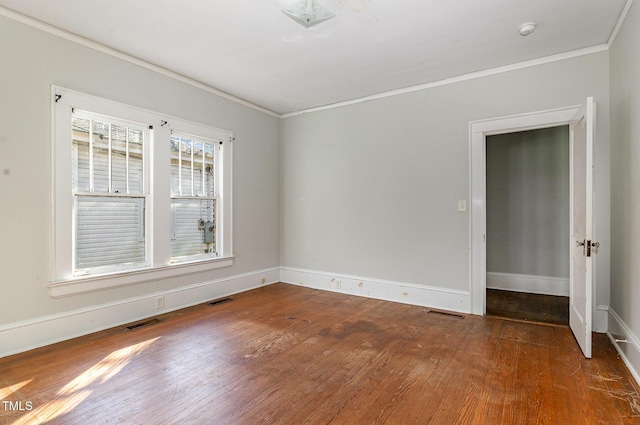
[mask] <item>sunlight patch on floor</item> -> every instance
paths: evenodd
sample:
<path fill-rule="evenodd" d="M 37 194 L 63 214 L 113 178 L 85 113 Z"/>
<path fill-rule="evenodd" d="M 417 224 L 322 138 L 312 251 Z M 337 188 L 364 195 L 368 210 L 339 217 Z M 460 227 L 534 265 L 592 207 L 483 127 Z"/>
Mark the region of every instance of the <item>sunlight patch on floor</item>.
<path fill-rule="evenodd" d="M 24 386 L 33 381 L 33 377 L 32 379 L 26 380 L 16 384 L 5 387 L 0 389 L 0 400 L 2 400 L 6 398 L 10 395 L 14 393 Z"/>
<path fill-rule="evenodd" d="M 159 337 L 129 346 L 113 352 L 61 388 L 56 394 L 56 398 L 34 409 L 15 421 L 12 425 L 43 423 L 59 417 L 71 411 L 91 395 L 92 389 L 87 388 L 95 383 L 99 385 L 104 383 L 121 371 L 135 357 L 155 342 Z M 24 381 L 26 385 L 29 381 Z"/>

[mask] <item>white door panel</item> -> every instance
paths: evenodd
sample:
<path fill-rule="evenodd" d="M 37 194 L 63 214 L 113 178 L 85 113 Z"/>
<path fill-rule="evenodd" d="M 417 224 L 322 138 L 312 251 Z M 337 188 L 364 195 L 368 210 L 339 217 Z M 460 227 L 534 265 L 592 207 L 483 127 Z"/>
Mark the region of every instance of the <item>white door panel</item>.
<path fill-rule="evenodd" d="M 592 333 L 593 275 L 592 271 L 593 253 L 593 216 L 592 211 L 593 205 L 593 145 L 595 110 L 595 104 L 592 98 L 588 98 L 586 104 L 576 115 L 570 126 L 571 132 L 570 146 L 571 202 L 570 227 L 571 231 L 570 252 L 570 326 L 586 358 L 591 358 Z"/>

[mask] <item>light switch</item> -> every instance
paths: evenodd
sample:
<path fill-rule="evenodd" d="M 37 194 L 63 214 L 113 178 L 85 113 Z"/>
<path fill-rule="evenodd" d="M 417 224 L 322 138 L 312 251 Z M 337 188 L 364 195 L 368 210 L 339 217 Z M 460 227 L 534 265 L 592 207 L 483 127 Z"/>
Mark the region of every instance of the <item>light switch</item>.
<path fill-rule="evenodd" d="M 465 212 L 467 211 L 466 200 L 458 200 L 458 212 Z"/>

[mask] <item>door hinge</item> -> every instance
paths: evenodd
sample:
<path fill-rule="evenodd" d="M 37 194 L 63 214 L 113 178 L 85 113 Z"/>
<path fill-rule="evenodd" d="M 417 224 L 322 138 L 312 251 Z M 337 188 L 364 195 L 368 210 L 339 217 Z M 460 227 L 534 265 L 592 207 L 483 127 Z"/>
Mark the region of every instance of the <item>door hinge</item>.
<path fill-rule="evenodd" d="M 582 246 L 583 248 L 583 255 L 587 257 L 591 257 L 592 256 L 592 252 L 594 253 L 598 252 L 595 249 L 596 249 L 600 246 L 600 242 L 593 242 L 590 240 L 585 240 L 581 241 L 576 241 L 577 246 Z M 593 251 L 592 248 L 595 248 Z"/>
<path fill-rule="evenodd" d="M 588 257 L 592 257 L 592 253 L 597 253 L 597 249 L 600 245 L 600 243 L 598 242 L 593 242 L 587 239 L 584 248 L 586 250 L 586 254 L 584 254 Z"/>

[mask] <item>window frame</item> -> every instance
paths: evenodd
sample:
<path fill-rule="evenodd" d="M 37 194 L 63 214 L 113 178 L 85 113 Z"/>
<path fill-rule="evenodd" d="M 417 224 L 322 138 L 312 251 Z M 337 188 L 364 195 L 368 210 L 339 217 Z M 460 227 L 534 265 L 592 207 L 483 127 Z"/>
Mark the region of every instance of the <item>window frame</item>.
<path fill-rule="evenodd" d="M 233 265 L 232 208 L 233 133 L 206 125 L 197 123 L 56 86 L 51 86 L 51 189 L 50 281 L 48 286 L 54 298 L 116 287 L 132 285 L 152 280 L 205 271 Z M 123 122 L 141 123 L 149 127 L 149 137 L 144 142 L 147 155 L 145 184 L 149 188 L 146 192 L 145 225 L 147 257 L 147 263 L 144 267 L 121 270 L 107 270 L 89 275 L 74 276 L 74 255 L 75 223 L 73 222 L 75 196 L 72 179 L 71 136 L 72 132 L 71 117 L 74 109 Z M 220 141 L 219 166 L 216 177 L 220 179 L 216 205 L 218 241 L 215 245 L 219 255 L 184 259 L 178 262 L 172 262 L 170 254 L 170 173 L 170 138 L 172 131 Z"/>

